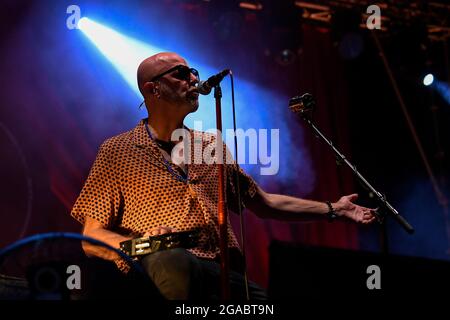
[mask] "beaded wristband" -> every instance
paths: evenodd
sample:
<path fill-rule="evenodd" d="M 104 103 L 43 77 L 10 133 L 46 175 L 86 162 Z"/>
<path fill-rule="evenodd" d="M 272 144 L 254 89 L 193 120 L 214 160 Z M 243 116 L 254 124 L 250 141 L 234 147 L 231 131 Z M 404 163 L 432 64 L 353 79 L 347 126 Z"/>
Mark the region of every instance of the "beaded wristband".
<path fill-rule="evenodd" d="M 332 206 L 330 201 L 326 201 L 325 203 L 326 203 L 329 209 L 329 210 L 326 214 L 327 217 L 329 222 L 331 222 L 337 218 L 337 215 L 333 207 Z"/>

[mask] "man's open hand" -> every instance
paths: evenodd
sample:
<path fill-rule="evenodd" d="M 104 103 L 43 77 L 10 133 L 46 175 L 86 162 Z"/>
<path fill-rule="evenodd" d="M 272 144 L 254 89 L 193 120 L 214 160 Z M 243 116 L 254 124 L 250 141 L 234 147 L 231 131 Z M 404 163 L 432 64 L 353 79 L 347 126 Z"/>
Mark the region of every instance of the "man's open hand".
<path fill-rule="evenodd" d="M 335 210 L 337 215 L 346 217 L 354 221 L 359 223 L 366 224 L 372 223 L 375 219 L 375 212 L 374 214 L 375 209 L 372 209 L 357 205 L 352 202 L 358 198 L 358 194 L 350 194 L 352 195 L 342 196 L 337 202 L 332 205 Z"/>

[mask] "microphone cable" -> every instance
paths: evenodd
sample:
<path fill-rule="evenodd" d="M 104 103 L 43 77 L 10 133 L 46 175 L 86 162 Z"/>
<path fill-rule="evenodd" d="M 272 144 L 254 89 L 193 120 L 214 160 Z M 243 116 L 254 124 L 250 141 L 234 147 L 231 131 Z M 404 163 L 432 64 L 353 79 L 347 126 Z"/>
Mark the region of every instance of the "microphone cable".
<path fill-rule="evenodd" d="M 244 271 L 244 281 L 246 297 L 247 301 L 250 300 L 248 283 L 247 268 L 246 258 L 245 239 L 245 226 L 242 207 L 240 189 L 240 179 L 238 159 L 238 153 L 237 138 L 236 131 L 237 133 L 236 120 L 235 100 L 234 89 L 234 78 L 231 69 L 229 72 L 231 85 L 232 105 L 233 128 L 234 130 L 234 145 L 236 161 L 235 179 L 236 183 L 236 194 L 238 204 L 237 207 L 239 216 L 240 226 L 240 234 L 242 250 L 242 255 Z"/>

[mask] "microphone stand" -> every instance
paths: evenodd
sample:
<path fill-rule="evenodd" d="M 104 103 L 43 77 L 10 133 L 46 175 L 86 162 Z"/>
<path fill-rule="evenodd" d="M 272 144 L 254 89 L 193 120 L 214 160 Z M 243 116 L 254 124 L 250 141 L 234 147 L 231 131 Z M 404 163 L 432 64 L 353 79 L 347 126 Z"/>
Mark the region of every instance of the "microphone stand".
<path fill-rule="evenodd" d="M 361 174 L 354 165 L 350 163 L 344 155 L 334 146 L 332 141 L 326 138 L 322 132 L 315 125 L 310 118 L 310 111 L 312 111 L 315 105 L 315 101 L 311 94 L 306 93 L 305 95 L 293 97 L 289 102 L 289 108 L 298 115 L 312 128 L 316 135 L 322 139 L 332 150 L 340 163 L 344 163 L 352 170 L 353 174 L 357 177 L 361 184 L 375 196 L 378 201 L 395 220 L 404 228 L 407 233 L 412 234 L 414 231 L 413 227 L 409 224 L 387 200 L 385 196 L 374 188 Z M 383 224 L 383 215 L 375 209 L 375 214 L 379 222 Z"/>
<path fill-rule="evenodd" d="M 228 214 L 225 193 L 225 189 L 224 156 L 222 150 L 219 154 L 222 154 L 222 159 L 219 159 L 217 166 L 218 172 L 218 213 L 219 233 L 219 237 L 221 261 L 220 267 L 221 275 L 221 292 L 223 300 L 229 300 L 230 296 L 229 277 L 229 266 L 228 243 Z M 214 88 L 214 96 L 216 104 L 217 147 L 217 145 L 223 150 L 222 133 L 222 126 L 221 105 L 222 91 L 219 83 Z"/>

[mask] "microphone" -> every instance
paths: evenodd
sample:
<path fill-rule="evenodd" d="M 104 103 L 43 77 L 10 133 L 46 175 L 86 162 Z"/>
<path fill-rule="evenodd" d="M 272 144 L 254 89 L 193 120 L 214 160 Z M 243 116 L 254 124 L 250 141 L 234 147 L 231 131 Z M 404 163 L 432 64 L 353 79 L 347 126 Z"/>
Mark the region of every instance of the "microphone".
<path fill-rule="evenodd" d="M 305 93 L 305 94 L 291 98 L 289 102 L 289 109 L 294 113 L 298 115 L 308 112 L 314 109 L 315 107 L 315 102 L 314 98 L 311 94 L 307 93 Z"/>
<path fill-rule="evenodd" d="M 225 76 L 231 73 L 231 69 L 224 69 L 224 70 L 210 77 L 205 81 L 200 81 L 197 86 L 197 89 L 199 93 L 203 95 L 207 95 L 211 92 L 212 88 L 216 86 L 222 81 Z"/>

